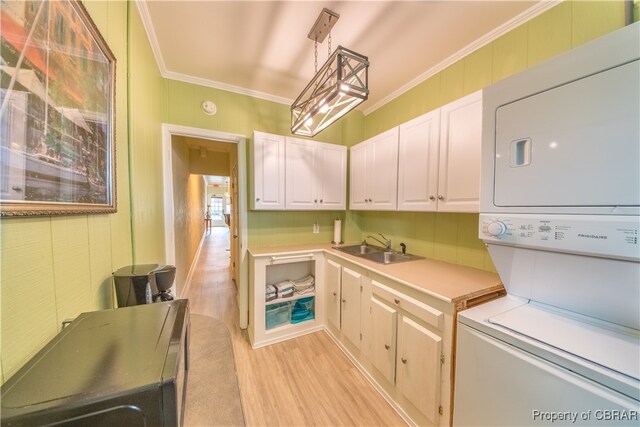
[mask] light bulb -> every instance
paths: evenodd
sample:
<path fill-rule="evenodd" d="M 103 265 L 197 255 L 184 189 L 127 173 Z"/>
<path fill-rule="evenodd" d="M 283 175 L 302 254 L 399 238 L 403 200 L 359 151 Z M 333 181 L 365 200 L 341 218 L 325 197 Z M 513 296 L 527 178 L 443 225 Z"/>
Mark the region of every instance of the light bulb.
<path fill-rule="evenodd" d="M 319 111 L 323 114 L 329 111 L 329 106 L 327 104 L 323 104 L 325 105 L 322 105 Z"/>
<path fill-rule="evenodd" d="M 311 118 L 309 118 L 305 121 L 305 125 L 307 126 L 311 126 L 313 123 L 313 118 L 309 117 Z"/>

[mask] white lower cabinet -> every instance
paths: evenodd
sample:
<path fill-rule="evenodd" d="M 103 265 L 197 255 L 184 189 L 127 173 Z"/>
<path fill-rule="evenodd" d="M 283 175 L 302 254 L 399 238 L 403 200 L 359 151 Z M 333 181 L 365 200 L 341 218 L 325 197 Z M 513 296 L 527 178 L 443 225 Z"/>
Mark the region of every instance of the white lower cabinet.
<path fill-rule="evenodd" d="M 445 301 L 407 283 L 398 281 L 377 271 L 326 251 L 255 253 L 249 250 L 249 263 L 251 281 L 249 308 L 249 336 L 252 346 L 256 348 L 324 329 L 385 398 L 410 425 L 431 426 L 451 426 L 453 394 L 452 388 L 454 348 L 454 319 L 457 311 L 500 295 L 501 288 L 486 288 L 486 294 L 478 293 L 452 301 Z M 267 301 L 266 285 L 304 278 L 310 275 L 315 277 L 315 292 Z M 309 298 L 313 299 L 309 306 L 313 313 L 301 319 L 288 310 L 299 300 Z"/>
<path fill-rule="evenodd" d="M 326 310 L 324 304 L 324 275 L 325 269 L 323 251 L 304 253 L 280 253 L 272 255 L 249 255 L 249 271 L 252 288 L 249 293 L 249 337 L 253 348 L 257 348 L 323 329 Z M 295 292 L 291 295 L 287 294 L 274 299 L 266 292 L 267 286 L 292 281 L 301 282 L 310 276 L 314 277 L 314 290 L 308 289 L 301 293 Z"/>
<path fill-rule="evenodd" d="M 441 330 L 444 322 L 444 313 L 422 302 L 391 287 L 374 280 L 372 284 L 371 311 L 371 321 L 373 328 L 371 362 L 390 384 L 395 384 L 395 392 L 398 397 L 402 396 L 401 401 L 410 404 L 408 411 L 416 412 L 431 425 L 438 425 L 440 420 L 440 388 L 442 363 L 443 359 Z"/>
<path fill-rule="evenodd" d="M 327 319 L 336 330 L 340 330 L 341 308 L 341 284 L 342 266 L 339 264 L 331 260 L 325 260 L 325 275 L 326 303 L 327 311 L 326 315 Z"/>
<path fill-rule="evenodd" d="M 441 361 L 442 347 L 442 338 L 409 317 L 402 316 L 399 329 L 398 358 L 400 362 L 397 366 L 396 377 L 396 385 L 405 398 L 411 402 L 431 423 L 437 424 L 439 416 Z"/>
<path fill-rule="evenodd" d="M 436 426 L 450 424 L 451 396 L 451 353 L 454 305 L 433 299 L 425 293 L 417 291 L 336 257 L 325 262 L 325 276 L 327 280 L 327 308 L 328 330 L 345 351 L 410 424 Z M 340 311 L 336 306 L 339 297 Z"/>
<path fill-rule="evenodd" d="M 362 282 L 361 284 L 362 274 L 343 266 L 342 270 L 341 301 L 341 328 L 342 333 L 351 343 L 355 348 L 360 348 L 361 338 L 361 300 Z"/>
<path fill-rule="evenodd" d="M 394 384 L 396 373 L 396 329 L 398 313 L 397 310 L 380 301 L 375 297 L 371 297 L 371 318 L 372 330 L 376 332 L 371 336 L 371 362 L 387 381 Z"/>

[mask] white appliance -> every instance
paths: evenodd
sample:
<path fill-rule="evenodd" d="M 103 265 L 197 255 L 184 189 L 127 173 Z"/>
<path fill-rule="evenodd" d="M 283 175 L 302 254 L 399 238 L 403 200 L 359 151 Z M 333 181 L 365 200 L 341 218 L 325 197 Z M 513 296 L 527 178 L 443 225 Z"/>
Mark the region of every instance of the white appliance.
<path fill-rule="evenodd" d="M 458 317 L 454 414 L 453 421 L 455 426 L 538 425 L 640 425 L 640 153 L 640 23 L 635 23 L 487 88 L 484 92 L 480 232 L 508 294 L 504 298 L 461 312 Z"/>

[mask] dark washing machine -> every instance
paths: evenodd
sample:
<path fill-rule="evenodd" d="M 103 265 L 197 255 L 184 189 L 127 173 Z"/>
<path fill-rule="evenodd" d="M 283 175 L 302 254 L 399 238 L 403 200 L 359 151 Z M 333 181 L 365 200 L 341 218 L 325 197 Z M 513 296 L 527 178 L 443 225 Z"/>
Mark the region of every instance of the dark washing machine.
<path fill-rule="evenodd" d="M 174 282 L 176 273 L 176 267 L 172 265 L 148 264 L 141 264 L 139 265 L 130 265 L 119 269 L 113 273 L 117 299 L 118 307 L 131 306 L 156 302 L 173 300 L 170 289 Z"/>

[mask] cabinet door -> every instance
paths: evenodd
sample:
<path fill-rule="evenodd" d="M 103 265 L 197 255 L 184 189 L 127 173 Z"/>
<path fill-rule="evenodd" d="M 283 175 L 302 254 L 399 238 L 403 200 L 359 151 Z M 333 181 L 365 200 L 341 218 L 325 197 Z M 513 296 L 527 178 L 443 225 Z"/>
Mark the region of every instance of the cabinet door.
<path fill-rule="evenodd" d="M 346 171 L 347 147 L 333 144 L 316 143 L 316 165 L 315 170 L 318 186 L 318 191 L 317 195 L 318 203 L 317 208 L 323 210 L 342 210 L 346 209 Z"/>
<path fill-rule="evenodd" d="M 286 209 L 315 209 L 318 203 L 316 183 L 316 164 L 315 157 L 316 143 L 313 141 L 287 137 L 286 144 Z"/>
<path fill-rule="evenodd" d="M 441 364 L 440 359 L 442 342 L 442 338 L 411 319 L 403 316 L 400 325 L 400 341 L 398 347 L 397 382 L 399 388 L 404 396 L 424 415 L 435 425 L 438 425 L 440 398 L 440 384 Z"/>
<path fill-rule="evenodd" d="M 482 120 L 482 92 L 478 91 L 441 108 L 441 132 L 439 162 L 438 211 L 461 212 L 479 212 L 479 204 L 480 170 L 481 158 Z"/>
<path fill-rule="evenodd" d="M 399 127 L 398 190 L 398 210 L 409 211 L 437 211 L 438 163 L 438 151 L 440 131 L 440 110 L 436 110 L 409 121 Z"/>
<path fill-rule="evenodd" d="M 368 141 L 370 159 L 367 164 L 367 191 L 371 200 L 369 204 L 371 209 L 380 210 L 396 210 L 397 204 L 398 140 L 399 130 L 397 127 L 376 136 Z"/>
<path fill-rule="evenodd" d="M 363 210 L 368 208 L 367 181 L 367 144 L 365 142 L 353 146 L 350 150 L 350 203 L 349 208 L 356 210 Z"/>
<path fill-rule="evenodd" d="M 340 329 L 340 310 L 341 306 L 340 302 L 341 294 L 341 278 L 342 266 L 330 260 L 327 260 L 325 266 L 325 278 L 327 317 L 328 321 L 338 330 Z"/>
<path fill-rule="evenodd" d="M 395 382 L 396 358 L 396 339 L 397 317 L 397 310 L 380 301 L 376 297 L 371 297 L 371 324 L 372 328 L 371 345 L 371 360 L 373 364 L 384 377 L 392 384 Z"/>
<path fill-rule="evenodd" d="M 253 161 L 253 179 L 254 197 L 252 200 L 252 209 L 281 210 L 285 209 L 285 139 L 283 136 L 273 135 L 260 132 L 254 132 L 254 138 L 252 147 Z"/>
<path fill-rule="evenodd" d="M 344 336 L 354 345 L 358 348 L 360 347 L 360 310 L 361 274 L 344 267 L 343 266 L 342 273 L 341 306 L 341 330 Z"/>

